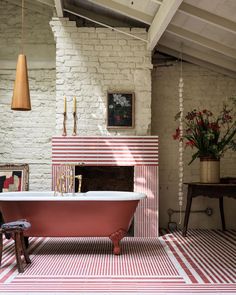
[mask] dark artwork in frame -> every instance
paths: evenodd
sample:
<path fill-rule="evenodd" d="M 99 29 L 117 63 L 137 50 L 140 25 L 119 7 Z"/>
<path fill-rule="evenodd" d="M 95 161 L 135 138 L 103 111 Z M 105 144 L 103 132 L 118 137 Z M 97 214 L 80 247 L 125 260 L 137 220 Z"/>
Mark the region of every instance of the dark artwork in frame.
<path fill-rule="evenodd" d="M 29 167 L 28 164 L 1 164 L 0 167 L 0 193 L 3 192 L 20 191 L 24 191 L 28 190 Z"/>
<path fill-rule="evenodd" d="M 134 128 L 134 93 L 130 92 L 108 92 L 107 99 L 107 128 Z"/>

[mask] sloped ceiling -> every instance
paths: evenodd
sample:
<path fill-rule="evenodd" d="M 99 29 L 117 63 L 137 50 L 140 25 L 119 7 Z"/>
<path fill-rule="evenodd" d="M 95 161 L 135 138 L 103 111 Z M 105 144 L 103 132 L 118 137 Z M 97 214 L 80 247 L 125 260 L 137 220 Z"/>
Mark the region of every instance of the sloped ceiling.
<path fill-rule="evenodd" d="M 183 58 L 187 61 L 200 65 L 236 78 L 236 0 L 142 0 L 55 0 L 58 17 L 65 15 L 77 20 L 78 25 L 89 25 L 98 26 L 92 22 L 96 21 L 103 24 L 116 27 L 147 27 L 148 35 L 147 45 L 150 50 L 153 50 L 153 55 L 161 52 L 178 58 L 181 52 Z M 42 1 L 50 1 L 48 0 L 39 0 Z"/>

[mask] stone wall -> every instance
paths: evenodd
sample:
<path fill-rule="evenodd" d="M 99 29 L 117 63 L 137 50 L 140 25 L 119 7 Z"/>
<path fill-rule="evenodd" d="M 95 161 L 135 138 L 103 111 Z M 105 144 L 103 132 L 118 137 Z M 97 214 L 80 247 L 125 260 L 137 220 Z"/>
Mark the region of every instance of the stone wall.
<path fill-rule="evenodd" d="M 178 84 L 180 69 L 178 65 L 171 67 L 161 67 L 153 69 L 152 82 L 152 89 L 153 93 L 152 100 L 152 135 L 159 134 L 160 150 L 160 167 L 159 171 L 160 181 L 160 225 L 166 228 L 168 221 L 167 208 L 178 209 L 178 143 L 172 139 L 172 135 L 177 127 L 178 123 L 174 121 L 174 117 L 178 110 Z M 186 112 L 195 108 L 208 109 L 216 112 L 220 110 L 222 106 L 222 102 L 229 97 L 236 94 L 236 80 L 232 78 L 219 74 L 189 63 L 183 63 L 184 92 L 184 108 Z M 192 209 L 204 209 L 211 206 L 214 210 L 211 218 L 204 214 L 191 214 L 189 226 L 192 227 L 221 228 L 221 223 L 217 200 L 206 198 L 198 198 L 193 200 Z M 184 151 L 184 182 L 199 181 L 199 161 L 198 159 L 189 166 L 188 165 L 193 151 L 189 148 Z M 226 153 L 221 160 L 221 177 L 230 176 L 236 177 L 236 153 L 231 151 Z M 225 213 L 227 227 L 236 228 L 236 224 L 235 213 L 236 203 L 234 199 L 225 198 Z M 174 214 L 173 221 L 179 221 L 179 214 Z"/>
<path fill-rule="evenodd" d="M 62 134 L 63 108 L 63 97 L 66 96 L 68 101 L 68 118 L 67 123 L 68 131 L 68 135 L 72 134 L 72 98 L 76 95 L 77 101 L 78 127 L 78 135 L 106 135 L 113 134 L 122 135 L 131 134 L 144 135 L 149 134 L 151 121 L 151 52 L 146 49 L 146 43 L 129 36 L 118 33 L 105 28 L 90 28 L 76 27 L 75 22 L 64 19 L 53 18 L 50 23 L 55 36 L 56 46 L 56 67 L 57 71 L 56 82 L 56 95 L 57 99 L 56 114 L 56 124 L 57 134 Z M 107 91 L 129 91 L 135 93 L 135 128 L 112 131 L 107 130 L 106 125 Z M 142 38 L 147 38 L 147 32 L 143 29 L 133 29 L 121 28 L 121 30 L 134 34 Z"/>
<path fill-rule="evenodd" d="M 0 163 L 29 163 L 30 167 L 30 190 L 51 190 L 51 138 L 54 133 L 55 127 L 55 46 L 53 37 L 49 23 L 51 17 L 31 10 L 26 7 L 25 12 L 25 51 L 28 61 L 28 71 L 31 97 L 32 111 L 28 112 L 23 112 L 11 111 L 10 107 L 15 77 L 15 70 L 17 57 L 20 52 L 21 9 L 20 7 L 1 0 L 0 5 L 0 112 L 1 123 L 0 132 Z"/>

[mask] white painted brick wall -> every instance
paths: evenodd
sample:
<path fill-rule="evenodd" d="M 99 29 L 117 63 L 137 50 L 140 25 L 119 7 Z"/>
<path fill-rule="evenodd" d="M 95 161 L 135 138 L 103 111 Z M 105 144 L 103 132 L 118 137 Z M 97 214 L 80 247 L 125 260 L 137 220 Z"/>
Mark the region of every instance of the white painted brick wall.
<path fill-rule="evenodd" d="M 146 43 L 128 36 L 112 31 L 106 28 L 77 28 L 75 22 L 64 19 L 53 18 L 50 23 L 55 37 L 56 45 L 56 96 L 57 100 L 56 109 L 56 131 L 58 135 L 62 134 L 63 112 L 63 96 L 67 97 L 68 116 L 67 125 L 68 135 L 72 135 L 72 102 L 73 96 L 77 96 L 78 135 L 105 135 L 114 134 L 121 135 L 130 134 L 145 135 L 150 133 L 151 115 L 151 52 L 146 49 Z M 135 93 L 135 128 L 115 131 L 107 130 L 106 125 L 106 107 L 107 91 L 130 91 Z M 132 29 L 131 33 L 143 38 L 147 38 L 147 32 L 143 29 Z M 130 32 L 128 28 L 120 28 L 125 31 Z"/>
<path fill-rule="evenodd" d="M 167 208 L 178 209 L 178 199 L 177 195 L 178 189 L 178 144 L 172 137 L 178 124 L 173 118 L 178 111 L 178 82 L 180 70 L 178 65 L 174 67 L 161 67 L 153 69 L 152 82 L 152 89 L 153 93 L 152 100 L 152 134 L 158 134 L 160 141 L 160 168 L 159 172 L 160 178 L 160 227 L 166 227 L 168 221 Z M 231 96 L 236 94 L 236 79 L 231 78 L 185 62 L 183 65 L 184 89 L 184 108 L 186 112 L 195 108 L 208 109 L 216 112 L 221 109 L 222 101 Z M 204 209 L 207 207 L 213 207 L 215 213 L 211 218 L 203 214 L 191 214 L 189 226 L 192 227 L 221 228 L 221 223 L 218 205 L 218 200 L 206 198 L 195 198 L 192 205 L 193 209 Z M 184 182 L 199 181 L 199 161 L 197 160 L 188 166 L 192 153 L 192 149 L 186 149 L 184 153 Z M 236 153 L 231 151 L 226 153 L 221 160 L 221 177 L 232 176 L 236 177 Z M 236 203 L 234 199 L 225 198 L 225 214 L 227 227 L 236 228 L 236 224 L 235 213 Z M 173 221 L 179 221 L 178 215 L 173 215 Z"/>
<path fill-rule="evenodd" d="M 26 36 L 25 47 L 25 53 L 29 62 L 28 70 L 32 109 L 30 112 L 23 112 L 11 111 L 10 107 L 15 77 L 15 68 L 18 54 L 20 53 L 20 21 L 21 11 L 20 7 L 11 4 L 1 0 L 0 4 L 0 67 L 0 116 L 1 120 L 0 125 L 0 163 L 29 163 L 30 167 L 30 190 L 51 190 L 51 138 L 55 130 L 55 45 L 49 22 L 49 17 L 25 9 Z M 47 69 L 43 69 L 43 65 L 47 65 Z M 4 60 L 4 69 L 1 65 Z M 30 64 L 34 65 L 33 70 Z"/>

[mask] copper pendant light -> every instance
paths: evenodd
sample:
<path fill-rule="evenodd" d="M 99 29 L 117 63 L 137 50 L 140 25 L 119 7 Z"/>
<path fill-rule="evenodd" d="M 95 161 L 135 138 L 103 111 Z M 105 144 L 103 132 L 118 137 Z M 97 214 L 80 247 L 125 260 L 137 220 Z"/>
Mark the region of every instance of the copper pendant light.
<path fill-rule="evenodd" d="M 12 110 L 27 111 L 31 110 L 30 94 L 29 89 L 28 75 L 27 68 L 27 64 L 26 57 L 23 53 L 23 39 L 24 17 L 24 0 L 22 0 L 22 30 L 21 34 L 22 50 L 22 54 L 19 54 L 17 63 L 16 72 L 16 77 L 14 85 L 14 89 L 11 108 Z"/>

